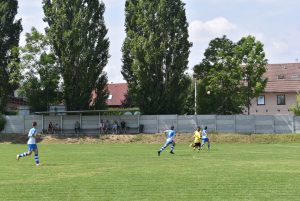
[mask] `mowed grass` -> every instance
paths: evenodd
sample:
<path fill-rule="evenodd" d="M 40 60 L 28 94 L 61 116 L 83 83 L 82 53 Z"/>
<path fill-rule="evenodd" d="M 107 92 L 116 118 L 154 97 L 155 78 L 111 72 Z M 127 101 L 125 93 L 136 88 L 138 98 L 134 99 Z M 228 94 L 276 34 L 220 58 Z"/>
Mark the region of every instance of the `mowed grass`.
<path fill-rule="evenodd" d="M 300 143 L 276 144 L 229 144 L 213 144 L 211 151 L 203 150 L 199 152 L 193 150 L 186 144 L 178 144 L 175 149 L 175 155 L 171 155 L 168 148 L 158 158 L 157 151 L 162 145 L 160 144 L 39 144 L 41 166 L 36 168 L 33 157 L 22 158 L 17 162 L 15 158 L 16 154 L 23 152 L 27 149 L 27 145 L 0 144 L 0 200 L 29 201 L 35 200 L 44 201 L 68 200 L 72 201 L 121 200 L 147 200 L 151 201 L 172 200 L 186 201 L 196 200 L 229 201 L 252 200 L 300 200 Z"/>

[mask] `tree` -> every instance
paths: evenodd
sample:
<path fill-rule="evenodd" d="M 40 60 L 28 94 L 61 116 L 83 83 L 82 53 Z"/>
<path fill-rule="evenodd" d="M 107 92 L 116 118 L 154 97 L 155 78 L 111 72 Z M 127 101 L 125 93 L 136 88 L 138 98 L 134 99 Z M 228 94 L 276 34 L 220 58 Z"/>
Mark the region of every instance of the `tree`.
<path fill-rule="evenodd" d="M 124 95 L 125 97 L 124 101 L 123 99 L 122 102 L 122 107 L 125 108 L 131 108 L 135 107 L 135 105 L 133 101 L 132 96 L 129 91 Z"/>
<path fill-rule="evenodd" d="M 8 100 L 8 96 L 13 94 L 14 90 L 18 89 L 18 84 L 21 77 L 19 62 L 19 53 L 18 51 L 19 37 L 22 30 L 21 20 L 14 20 L 17 13 L 18 5 L 18 0 L 12 0 L 8 1 L 4 0 L 0 0 L 0 112 L 4 111 Z"/>
<path fill-rule="evenodd" d="M 64 86 L 64 99 L 68 110 L 73 110 L 88 109 L 90 100 L 96 98 L 94 108 L 100 109 L 105 107 L 108 94 L 106 86 L 107 84 L 107 75 L 103 70 L 108 61 L 109 53 L 108 55 L 109 42 L 107 36 L 107 31 L 104 20 L 105 4 L 96 0 L 43 0 L 43 7 L 45 15 L 44 21 L 50 26 L 46 30 L 59 62 L 59 71 L 62 75 Z M 92 92 L 95 93 L 91 98 Z"/>
<path fill-rule="evenodd" d="M 293 105 L 292 105 L 290 109 L 293 111 L 296 116 L 300 116 L 300 93 L 298 92 L 296 96 L 296 103 Z"/>
<path fill-rule="evenodd" d="M 25 46 L 21 48 L 21 65 L 25 74 L 23 82 L 21 87 L 19 90 L 19 94 L 28 98 L 28 104 L 33 111 L 45 111 L 50 108 L 48 106 L 51 104 L 58 104 L 61 100 L 61 96 L 59 86 L 60 77 L 58 73 L 58 64 L 57 59 L 54 54 L 52 50 L 47 37 L 41 33 L 39 33 L 34 27 L 31 29 L 31 33 L 26 33 L 26 42 Z"/>
<path fill-rule="evenodd" d="M 179 0 L 155 0 L 151 1 L 143 0 L 127 0 L 125 4 L 125 25 L 126 37 L 124 41 L 122 49 L 123 57 L 122 75 L 127 82 L 132 95 L 133 100 L 137 103 L 142 113 L 147 114 L 161 114 L 182 113 L 187 95 L 187 89 L 190 84 L 189 76 L 184 73 L 187 67 L 191 44 L 188 40 L 188 25 L 185 14 L 184 3 Z"/>
<path fill-rule="evenodd" d="M 251 100 L 263 91 L 267 81 L 263 76 L 266 71 L 266 66 L 267 62 L 263 48 L 263 45 L 252 36 L 243 37 L 240 41 L 234 43 L 225 36 L 221 38 L 217 38 L 211 41 L 204 55 L 205 57 L 200 64 L 194 67 L 194 71 L 197 77 L 201 80 L 201 84 L 199 92 L 202 97 L 199 101 L 199 105 L 203 106 L 199 108 L 199 113 L 236 114 L 241 113 L 245 107 L 248 107 L 248 112 L 251 104 Z M 210 91 L 211 95 L 207 95 L 206 91 Z"/>
<path fill-rule="evenodd" d="M 209 47 L 205 51 L 204 58 L 200 64 L 194 67 L 194 72 L 196 77 L 201 80 L 201 84 L 199 92 L 199 99 L 204 100 L 204 98 L 209 99 L 209 104 L 207 105 L 199 104 L 199 113 L 233 114 L 241 113 L 243 104 L 240 94 L 240 84 L 242 79 L 242 75 L 239 61 L 235 53 L 236 44 L 235 44 L 225 36 L 221 38 L 217 38 L 209 42 Z M 212 92 L 209 96 L 205 96 L 207 90 Z M 210 105 L 210 111 L 207 111 L 209 105 Z"/>
<path fill-rule="evenodd" d="M 189 79 L 190 79 L 190 83 L 191 83 L 188 88 L 187 91 L 187 96 L 184 106 L 183 113 L 186 114 L 190 115 L 195 114 L 195 83 L 196 79 L 192 80 L 191 76 Z M 198 85 L 197 82 L 196 84 Z"/>
<path fill-rule="evenodd" d="M 264 89 L 268 80 L 262 76 L 266 71 L 267 60 L 264 53 L 263 44 L 255 39 L 256 38 L 252 36 L 248 36 L 242 38 L 237 44 L 236 49 L 236 53 L 238 56 L 241 63 L 242 76 L 244 79 L 245 85 L 243 85 L 241 90 L 245 100 L 247 108 L 248 114 L 249 115 L 251 103 L 251 100 L 259 95 Z"/>

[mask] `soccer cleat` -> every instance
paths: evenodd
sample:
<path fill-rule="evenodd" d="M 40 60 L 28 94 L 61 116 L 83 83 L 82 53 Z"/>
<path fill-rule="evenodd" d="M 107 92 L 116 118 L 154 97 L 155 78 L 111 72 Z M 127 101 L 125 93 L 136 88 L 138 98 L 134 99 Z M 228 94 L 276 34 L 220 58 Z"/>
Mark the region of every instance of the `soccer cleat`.
<path fill-rule="evenodd" d="M 158 153 L 158 156 L 160 156 L 161 151 L 156 152 Z"/>
<path fill-rule="evenodd" d="M 171 154 L 176 154 L 172 151 L 170 151 Z"/>
<path fill-rule="evenodd" d="M 36 164 L 36 166 L 40 166 L 40 164 Z"/>
<path fill-rule="evenodd" d="M 20 158 L 19 154 L 18 156 L 17 154 L 16 160 L 19 160 Z"/>

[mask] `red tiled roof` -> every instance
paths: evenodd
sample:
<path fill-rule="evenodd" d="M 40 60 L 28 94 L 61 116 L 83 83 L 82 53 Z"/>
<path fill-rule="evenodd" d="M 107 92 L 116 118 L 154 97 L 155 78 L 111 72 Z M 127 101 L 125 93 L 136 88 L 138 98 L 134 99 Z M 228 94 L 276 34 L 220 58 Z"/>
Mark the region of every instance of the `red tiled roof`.
<path fill-rule="evenodd" d="M 279 80 L 277 81 L 268 81 L 264 91 L 267 92 L 283 92 L 281 93 L 288 92 L 300 92 L 300 80 Z"/>
<path fill-rule="evenodd" d="M 107 99 L 106 103 L 107 103 L 108 106 L 120 106 L 122 105 L 122 101 L 125 100 L 125 95 L 126 95 L 128 90 L 128 86 L 127 83 L 116 83 L 114 84 L 108 84 L 109 98 L 110 98 L 111 95 L 111 99 Z"/>
<path fill-rule="evenodd" d="M 267 72 L 263 75 L 268 78 L 268 81 L 277 81 L 279 75 L 283 75 L 285 80 L 300 80 L 300 63 L 289 63 L 285 64 L 268 64 L 266 68 L 267 68 Z"/>
<path fill-rule="evenodd" d="M 265 72 L 264 77 L 268 78 L 268 81 L 265 90 L 265 92 L 299 92 L 300 90 L 300 63 L 289 63 L 285 64 L 268 64 L 266 74 Z"/>

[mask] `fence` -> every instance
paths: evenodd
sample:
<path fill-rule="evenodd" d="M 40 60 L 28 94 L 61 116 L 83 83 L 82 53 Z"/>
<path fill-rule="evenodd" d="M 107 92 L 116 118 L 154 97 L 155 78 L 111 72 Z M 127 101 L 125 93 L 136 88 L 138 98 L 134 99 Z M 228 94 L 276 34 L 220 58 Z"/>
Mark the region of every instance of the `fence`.
<path fill-rule="evenodd" d="M 158 133 L 170 128 L 171 125 L 174 125 L 177 132 L 192 132 L 198 126 L 202 127 L 207 126 L 210 132 L 217 132 L 224 133 L 228 132 L 237 133 L 300 133 L 300 117 L 296 116 L 280 115 L 261 115 L 257 116 L 253 115 L 134 115 L 112 116 L 105 116 L 95 115 L 91 116 L 78 114 L 79 115 L 40 115 L 18 116 L 5 116 L 7 122 L 5 128 L 1 133 L 8 134 L 14 133 L 21 134 L 27 133 L 31 126 L 31 121 L 36 121 L 38 124 L 38 130 L 43 131 L 47 130 L 49 122 L 52 122 L 56 127 L 56 134 L 74 134 L 74 126 L 76 121 L 79 121 L 81 126 L 81 133 L 86 134 L 99 134 L 99 122 L 102 120 L 108 120 L 111 122 L 115 120 L 119 122 L 123 120 L 126 122 L 128 129 L 128 133 L 137 133 L 141 132 L 146 133 Z"/>

